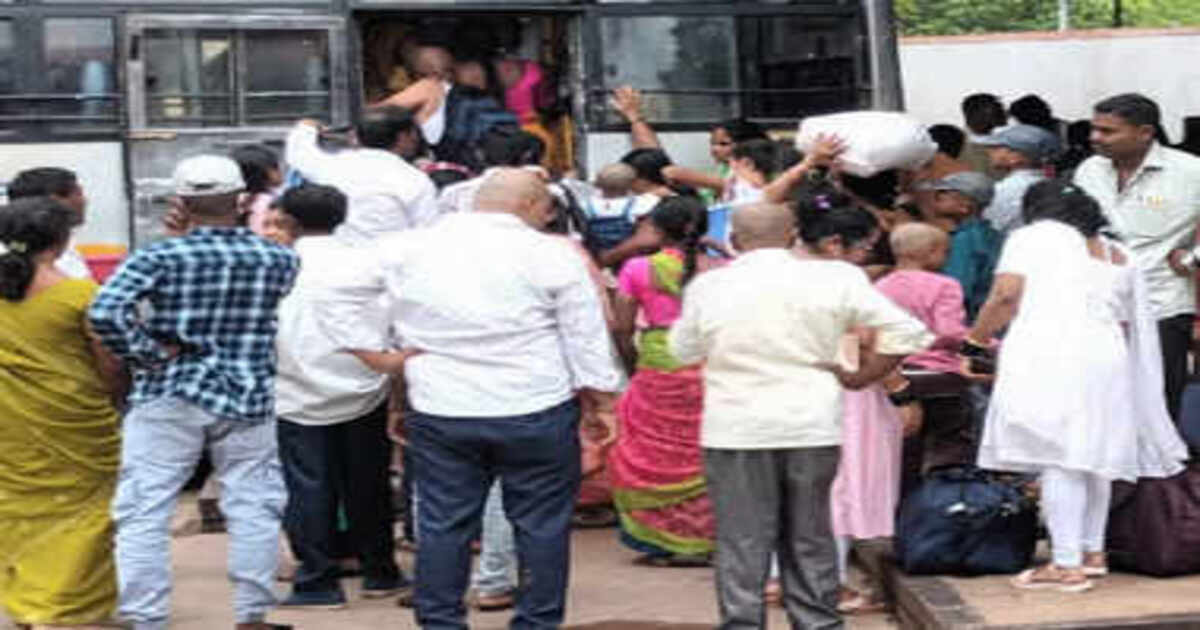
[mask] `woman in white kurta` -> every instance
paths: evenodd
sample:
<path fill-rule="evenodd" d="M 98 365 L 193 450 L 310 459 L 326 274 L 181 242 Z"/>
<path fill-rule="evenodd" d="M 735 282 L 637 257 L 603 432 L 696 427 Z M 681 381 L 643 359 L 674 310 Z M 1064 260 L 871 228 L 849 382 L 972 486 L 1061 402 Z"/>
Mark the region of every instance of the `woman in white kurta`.
<path fill-rule="evenodd" d="M 1053 564 L 1021 573 L 1012 582 L 1020 588 L 1054 588 L 1075 593 L 1093 587 L 1089 578 L 1107 573 L 1103 547 L 1112 480 L 1168 476 L 1181 470 L 1188 453 L 1168 417 L 1163 396 L 1157 330 L 1148 309 L 1143 282 L 1126 248 L 1098 234 L 1106 222 L 1096 202 L 1075 186 L 1051 180 L 1034 186 L 1025 197 L 1026 226 L 1012 233 L 1004 247 L 991 294 L 969 336 L 967 346 L 984 347 L 1001 328 L 1009 326 L 999 358 L 998 371 L 979 453 L 979 465 L 987 469 L 1041 473 L 1043 507 L 1053 544 Z"/>

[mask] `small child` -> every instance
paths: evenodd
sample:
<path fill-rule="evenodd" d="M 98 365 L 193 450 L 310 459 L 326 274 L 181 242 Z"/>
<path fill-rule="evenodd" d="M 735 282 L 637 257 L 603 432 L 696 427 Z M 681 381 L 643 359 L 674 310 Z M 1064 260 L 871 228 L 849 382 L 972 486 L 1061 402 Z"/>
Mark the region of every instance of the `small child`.
<path fill-rule="evenodd" d="M 636 173 L 632 167 L 622 162 L 605 166 L 598 174 L 595 181 L 596 192 L 589 196 L 585 204 L 584 211 L 586 215 L 589 235 L 589 246 L 592 251 L 603 251 L 613 248 L 633 235 L 637 197 L 633 195 L 631 189 Z"/>
<path fill-rule="evenodd" d="M 970 464 L 974 459 L 975 439 L 965 393 L 969 383 L 960 373 L 960 361 L 955 351 L 968 331 L 962 289 L 957 280 L 937 271 L 943 268 L 950 249 L 950 237 L 941 229 L 925 223 L 909 223 L 898 227 L 891 234 L 890 242 L 897 261 L 895 270 L 876 283 L 879 290 L 926 325 L 936 336 L 936 341 L 927 351 L 905 358 L 902 374 L 907 383 L 901 382 L 900 391 L 910 393 L 921 403 L 923 420 L 919 436 L 905 442 L 901 497 L 913 487 L 924 472 L 940 466 Z"/>

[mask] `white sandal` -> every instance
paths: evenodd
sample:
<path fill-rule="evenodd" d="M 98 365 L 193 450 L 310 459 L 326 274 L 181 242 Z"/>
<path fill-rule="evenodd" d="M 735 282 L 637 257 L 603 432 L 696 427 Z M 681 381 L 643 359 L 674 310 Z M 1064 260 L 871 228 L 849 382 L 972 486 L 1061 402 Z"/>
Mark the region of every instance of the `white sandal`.
<path fill-rule="evenodd" d="M 1010 583 L 1016 588 L 1024 590 L 1047 590 L 1051 589 L 1067 593 L 1081 593 L 1092 589 L 1095 585 L 1089 578 L 1076 582 L 1067 582 L 1063 580 L 1065 576 L 1062 572 L 1055 579 L 1038 578 L 1037 573 L 1047 567 L 1040 567 L 1024 571 L 1011 579 Z M 1055 567 L 1051 569 L 1060 573 L 1061 569 Z"/>

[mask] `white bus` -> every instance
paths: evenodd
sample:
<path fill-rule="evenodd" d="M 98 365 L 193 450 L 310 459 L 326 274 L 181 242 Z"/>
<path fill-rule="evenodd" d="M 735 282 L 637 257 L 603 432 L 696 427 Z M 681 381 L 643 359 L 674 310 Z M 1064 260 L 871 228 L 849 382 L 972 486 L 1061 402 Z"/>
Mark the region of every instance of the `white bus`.
<path fill-rule="evenodd" d="M 157 237 L 170 171 L 178 158 L 202 152 L 226 152 L 243 142 L 280 142 L 286 129 L 299 117 L 319 117 L 333 126 L 349 125 L 362 107 L 394 89 L 405 52 L 415 42 L 503 51 L 505 56 L 539 63 L 558 98 L 558 119 L 573 130 L 571 161 L 582 171 L 614 161 L 629 148 L 627 129 L 607 105 L 609 91 L 626 83 L 643 91 L 647 116 L 676 162 L 708 167 L 708 128 L 717 121 L 740 116 L 777 129 L 792 128 L 800 116 L 844 109 L 899 107 L 899 75 L 888 0 L 813 0 L 616 2 L 604 0 L 476 1 L 330 0 L 123 0 L 0 0 L 0 184 L 25 167 L 60 166 L 77 171 L 91 200 L 89 217 L 78 241 L 118 249 L 135 247 Z"/>

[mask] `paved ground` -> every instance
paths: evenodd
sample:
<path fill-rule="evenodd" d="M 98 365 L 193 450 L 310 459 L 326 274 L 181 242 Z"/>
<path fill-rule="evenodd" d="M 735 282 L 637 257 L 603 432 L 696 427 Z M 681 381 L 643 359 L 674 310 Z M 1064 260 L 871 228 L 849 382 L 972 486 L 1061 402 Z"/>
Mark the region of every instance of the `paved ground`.
<path fill-rule="evenodd" d="M 616 541 L 614 530 L 577 531 L 573 538 L 573 570 L 567 626 L 580 630 L 639 630 L 713 627 L 716 618 L 711 569 L 656 569 L 633 565 L 634 553 L 624 550 Z M 173 628 L 180 630 L 211 630 L 230 626 L 229 591 L 224 571 L 225 536 L 202 535 L 174 539 L 175 584 Z M 273 621 L 295 624 L 297 629 L 380 630 L 384 628 L 416 628 L 410 610 L 396 607 L 392 601 L 364 600 L 357 597 L 358 580 L 345 580 L 351 605 L 342 611 L 279 611 L 272 615 Z M 478 630 L 499 630 L 507 626 L 509 612 L 474 614 L 470 626 Z M 853 619 L 849 626 L 852 630 L 879 630 L 896 627 L 885 614 Z M 771 628 L 788 627 L 781 609 L 771 611 Z M 401 555 L 407 569 L 412 556 Z"/>

